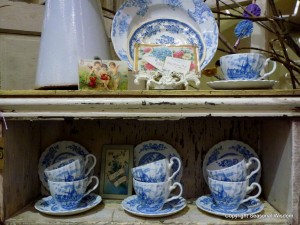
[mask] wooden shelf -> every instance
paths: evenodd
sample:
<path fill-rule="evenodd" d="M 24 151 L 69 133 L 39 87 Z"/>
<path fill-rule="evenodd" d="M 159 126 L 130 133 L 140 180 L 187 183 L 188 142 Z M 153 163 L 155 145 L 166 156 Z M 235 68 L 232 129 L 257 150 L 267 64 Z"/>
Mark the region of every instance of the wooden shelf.
<path fill-rule="evenodd" d="M 34 209 L 33 204 L 27 207 L 10 219 L 6 220 L 6 225 L 22 225 L 26 224 L 35 225 L 51 225 L 55 224 L 64 225 L 82 224 L 89 225 L 114 224 L 130 225 L 135 224 L 151 225 L 158 224 L 181 224 L 194 225 L 198 224 L 205 225 L 229 224 L 234 225 L 284 225 L 288 224 L 289 219 L 282 215 L 271 206 L 267 201 L 262 201 L 265 206 L 264 210 L 260 213 L 256 215 L 256 218 L 248 219 L 229 219 L 212 215 L 204 212 L 197 208 L 193 201 L 190 201 L 185 209 L 178 213 L 167 217 L 157 218 L 145 218 L 134 216 L 124 211 L 119 201 L 107 200 L 89 211 L 81 214 L 71 216 L 59 217 L 51 216 L 43 214 Z"/>
<path fill-rule="evenodd" d="M 66 91 L 0 91 L 0 110 L 5 118 L 18 119 L 40 119 L 91 118 L 105 118 L 150 119 L 160 120 L 171 119 L 179 119 L 191 117 L 254 117 L 300 117 L 300 90 L 286 91 L 270 91 L 167 91 L 128 91 L 112 92 Z"/>

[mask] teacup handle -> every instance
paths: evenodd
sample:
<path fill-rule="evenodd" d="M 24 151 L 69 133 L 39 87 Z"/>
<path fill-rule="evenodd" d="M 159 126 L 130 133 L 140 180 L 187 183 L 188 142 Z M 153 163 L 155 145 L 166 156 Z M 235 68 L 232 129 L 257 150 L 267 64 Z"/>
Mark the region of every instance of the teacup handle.
<path fill-rule="evenodd" d="M 86 154 L 85 164 L 85 168 L 86 168 L 89 161 L 89 157 L 90 158 L 93 160 L 93 164 L 92 165 L 85 173 L 85 177 L 88 176 L 92 169 L 95 167 L 96 163 L 96 157 L 92 154 L 88 154 L 87 156 Z"/>
<path fill-rule="evenodd" d="M 254 174 L 258 173 L 261 168 L 261 164 L 259 160 L 260 159 L 255 158 L 257 157 L 252 157 L 250 158 L 249 159 L 247 164 L 246 162 L 246 168 L 248 169 L 252 163 L 251 161 L 256 161 L 257 165 L 257 168 L 249 174 L 246 178 L 247 179 L 251 178 Z"/>
<path fill-rule="evenodd" d="M 261 195 L 261 186 L 257 183 L 256 182 L 252 183 L 248 188 L 247 186 L 247 190 L 246 192 L 252 191 L 255 187 L 255 185 L 258 189 L 258 193 L 257 194 L 253 196 L 249 196 L 249 197 L 241 201 L 240 204 L 244 203 L 248 201 L 256 198 L 259 197 L 260 193 Z"/>
<path fill-rule="evenodd" d="M 181 163 L 180 159 L 176 157 L 172 157 L 170 160 L 169 168 L 167 169 L 171 170 L 175 160 L 176 161 L 178 162 L 178 169 L 174 172 L 172 176 L 168 178 L 170 180 L 174 178 L 179 172 L 181 168 Z"/>
<path fill-rule="evenodd" d="M 266 73 L 262 76 L 258 79 L 260 80 L 265 79 L 267 77 L 273 73 L 274 73 L 275 69 L 276 71 L 277 66 L 276 62 L 272 60 L 270 59 L 272 58 L 269 58 L 265 61 L 264 66 L 265 68 L 268 64 L 270 61 L 273 65 L 272 70 L 270 72 Z"/>
<path fill-rule="evenodd" d="M 182 185 L 178 182 L 175 182 L 170 188 L 170 192 L 174 190 L 176 187 L 177 185 L 180 189 L 180 193 L 176 196 L 172 196 L 174 197 L 169 198 L 164 202 L 166 203 L 172 201 L 181 197 L 182 195 L 183 189 Z"/>
<path fill-rule="evenodd" d="M 89 186 L 91 184 L 93 179 L 95 179 L 96 182 L 94 186 L 85 193 L 83 197 L 89 194 L 97 188 L 99 184 L 99 180 L 98 177 L 94 176 L 92 176 L 89 180 L 88 184 L 86 185 Z"/>

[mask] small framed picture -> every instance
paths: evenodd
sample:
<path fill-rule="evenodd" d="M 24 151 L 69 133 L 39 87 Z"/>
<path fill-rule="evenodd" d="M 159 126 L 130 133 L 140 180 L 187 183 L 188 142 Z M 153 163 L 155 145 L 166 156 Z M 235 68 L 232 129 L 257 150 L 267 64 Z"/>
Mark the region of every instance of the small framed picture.
<path fill-rule="evenodd" d="M 79 89 L 82 90 L 128 90 L 128 68 L 127 63 L 122 61 L 104 60 L 92 60 L 82 59 L 79 63 Z"/>
<path fill-rule="evenodd" d="M 104 145 L 102 149 L 101 171 L 100 182 L 100 195 L 104 198 L 119 199 L 123 199 L 127 197 L 132 194 L 132 176 L 131 169 L 133 165 L 133 145 Z"/>

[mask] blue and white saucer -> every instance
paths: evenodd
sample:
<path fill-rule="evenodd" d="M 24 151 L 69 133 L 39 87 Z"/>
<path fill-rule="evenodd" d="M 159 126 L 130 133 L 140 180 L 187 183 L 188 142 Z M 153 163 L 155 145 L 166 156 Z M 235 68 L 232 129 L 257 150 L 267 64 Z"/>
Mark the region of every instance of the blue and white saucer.
<path fill-rule="evenodd" d="M 141 207 L 138 200 L 136 195 L 132 195 L 134 196 L 130 196 L 123 200 L 121 204 L 124 210 L 130 213 L 138 216 L 147 217 L 163 217 L 171 215 L 176 213 L 180 211 L 186 207 L 186 201 L 185 199 L 181 197 L 178 199 L 172 201 L 165 204 L 162 209 L 155 212 L 147 212 L 147 209 L 141 208 Z"/>
<path fill-rule="evenodd" d="M 50 196 L 43 198 L 35 203 L 34 207 L 39 211 L 46 214 L 59 216 L 64 215 L 72 215 L 81 213 L 91 209 L 100 203 L 102 200 L 101 196 L 91 193 L 83 198 L 80 203 L 78 207 L 78 208 L 71 210 L 62 209 L 59 205 L 57 205 L 54 199 Z"/>
<path fill-rule="evenodd" d="M 223 216 L 234 215 L 238 217 L 241 217 L 247 215 L 256 214 L 260 212 L 264 209 L 264 206 L 259 199 L 250 200 L 247 202 L 240 205 L 238 209 L 234 210 L 225 210 L 220 208 L 215 204 L 211 195 L 200 196 L 196 201 L 196 203 L 197 207 L 204 211 L 214 215 Z"/>

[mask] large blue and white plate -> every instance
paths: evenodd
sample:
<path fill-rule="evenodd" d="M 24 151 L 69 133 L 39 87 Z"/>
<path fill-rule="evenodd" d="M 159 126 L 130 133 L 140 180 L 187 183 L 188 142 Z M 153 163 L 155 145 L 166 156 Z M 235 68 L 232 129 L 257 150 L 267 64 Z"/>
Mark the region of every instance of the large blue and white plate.
<path fill-rule="evenodd" d="M 91 193 L 83 198 L 79 204 L 78 208 L 70 210 L 67 210 L 62 208 L 58 205 L 56 203 L 54 199 L 50 196 L 43 198 L 35 203 L 34 207 L 39 211 L 46 214 L 59 216 L 66 215 L 72 215 L 81 213 L 87 211 L 91 209 L 100 203 L 102 200 L 101 196 Z"/>
<path fill-rule="evenodd" d="M 134 165 L 135 167 L 141 165 L 142 165 L 156 161 L 166 158 L 170 159 L 174 156 L 178 157 L 181 161 L 181 158 L 177 151 L 170 145 L 162 141 L 156 140 L 148 140 L 150 141 L 143 142 L 137 145 L 134 149 Z M 180 182 L 182 175 L 183 170 L 183 166 L 181 166 L 181 168 L 179 172 L 174 178 L 175 181 Z M 173 172 L 177 171 L 179 164 L 175 161 L 172 167 Z"/>
<path fill-rule="evenodd" d="M 141 25 L 130 34 L 128 39 L 129 41 L 129 52 L 130 56 L 129 59 L 134 59 L 134 51 L 135 43 L 150 44 L 157 44 L 180 45 L 194 45 L 198 46 L 198 61 L 200 66 L 205 59 L 206 47 L 201 33 L 194 28 L 189 25 L 177 20 L 171 19 L 157 19 L 145 23 Z M 133 63 L 132 61 L 129 62 Z"/>
<path fill-rule="evenodd" d="M 44 170 L 51 165 L 62 160 L 75 156 L 81 156 L 85 157 L 89 153 L 84 147 L 77 143 L 70 141 L 60 141 L 53 144 L 46 148 L 44 152 L 42 154 L 39 160 L 38 169 L 39 177 L 44 187 L 49 191 L 46 174 L 45 176 L 44 171 Z M 92 175 L 93 171 L 92 170 L 90 175 Z"/>
<path fill-rule="evenodd" d="M 133 59 L 128 52 L 129 48 L 129 42 L 130 34 L 135 30 L 136 30 L 145 23 L 159 19 L 171 19 L 183 22 L 198 32 L 202 34 L 205 46 L 206 46 L 206 53 L 204 61 L 201 66 L 201 70 L 211 61 L 217 49 L 218 43 L 218 28 L 213 14 L 209 7 L 201 0 L 127 0 L 119 9 L 113 19 L 111 35 L 112 41 L 116 52 L 120 59 L 128 62 L 129 67 L 132 68 Z"/>
<path fill-rule="evenodd" d="M 264 206 L 259 199 L 254 199 L 244 203 L 240 205 L 238 209 L 234 210 L 228 210 L 222 209 L 215 204 L 212 196 L 210 195 L 200 196 L 196 201 L 196 206 L 200 209 L 211 214 L 219 216 L 226 216 L 228 219 L 228 216 L 234 216 L 234 218 L 239 217 L 244 217 L 248 215 L 256 214 L 260 212 L 264 209 Z"/>
<path fill-rule="evenodd" d="M 147 217 L 163 217 L 171 215 L 176 213 L 180 211 L 186 207 L 186 201 L 185 199 L 181 197 L 178 199 L 165 203 L 162 209 L 155 212 L 147 213 L 147 209 L 141 208 L 141 207 L 138 200 L 136 195 L 132 195 L 134 196 L 130 196 L 123 200 L 121 204 L 124 210 L 130 213 L 138 216 Z"/>
<path fill-rule="evenodd" d="M 211 148 L 207 153 L 204 159 L 203 164 L 203 175 L 205 179 L 206 183 L 207 181 L 207 173 L 206 169 L 208 165 L 217 160 L 220 160 L 224 157 L 229 156 L 233 156 L 232 160 L 235 160 L 234 156 L 241 156 L 245 158 L 246 159 L 253 157 L 259 158 L 256 152 L 248 145 L 243 142 L 235 140 L 227 140 L 218 143 Z M 250 184 L 254 182 L 260 183 L 259 182 L 261 175 L 261 170 L 259 170 L 258 173 L 254 174 L 249 180 Z M 257 168 L 257 164 L 251 164 L 249 168 L 248 174 L 249 174 Z M 229 163 L 224 163 L 224 165 L 228 164 Z"/>

